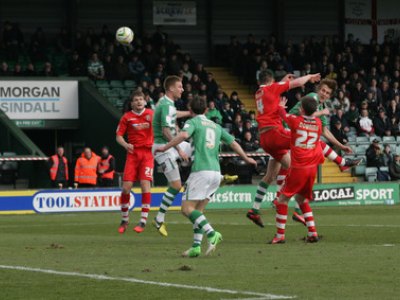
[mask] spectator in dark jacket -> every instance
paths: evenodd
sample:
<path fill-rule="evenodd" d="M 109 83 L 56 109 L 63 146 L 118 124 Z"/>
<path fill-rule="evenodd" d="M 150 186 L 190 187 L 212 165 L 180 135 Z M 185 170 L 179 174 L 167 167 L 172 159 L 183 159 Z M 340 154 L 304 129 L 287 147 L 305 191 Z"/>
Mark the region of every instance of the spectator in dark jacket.
<path fill-rule="evenodd" d="M 70 77 L 71 76 L 85 76 L 87 71 L 86 67 L 83 61 L 80 57 L 77 51 L 75 51 L 72 55 L 71 61 L 70 61 L 68 69 Z"/>
<path fill-rule="evenodd" d="M 400 154 L 394 154 L 394 158 L 393 159 L 389 165 L 389 173 L 393 181 L 394 180 L 400 180 Z"/>
<path fill-rule="evenodd" d="M 335 127 L 334 126 L 338 120 L 341 124 L 342 125 L 341 128 L 344 132 L 348 132 L 350 130 L 349 127 L 347 120 L 344 116 L 343 111 L 341 108 L 337 108 L 336 113 L 336 114 L 332 116 L 330 121 L 331 125 L 331 127 Z"/>
<path fill-rule="evenodd" d="M 244 151 L 247 152 L 253 152 L 259 149 L 259 144 L 258 140 L 255 140 L 252 135 L 250 131 L 246 131 L 243 136 L 243 138 L 241 142 L 241 145 Z"/>
<path fill-rule="evenodd" d="M 367 161 L 367 167 L 375 167 L 379 168 L 380 167 L 385 166 L 384 158 L 382 150 L 379 144 L 379 140 L 375 139 L 366 151 Z"/>
<path fill-rule="evenodd" d="M 388 119 L 384 110 L 385 109 L 380 109 L 378 114 L 379 115 L 375 117 L 373 123 L 374 123 L 375 133 L 377 135 L 382 137 L 383 136 L 390 136 L 391 134 L 391 127 L 389 119 Z"/>
<path fill-rule="evenodd" d="M 348 140 L 348 138 L 345 132 L 344 132 L 342 124 L 340 120 L 336 120 L 334 124 L 332 125 L 331 126 L 331 131 L 335 138 L 342 144 L 347 144 Z"/>

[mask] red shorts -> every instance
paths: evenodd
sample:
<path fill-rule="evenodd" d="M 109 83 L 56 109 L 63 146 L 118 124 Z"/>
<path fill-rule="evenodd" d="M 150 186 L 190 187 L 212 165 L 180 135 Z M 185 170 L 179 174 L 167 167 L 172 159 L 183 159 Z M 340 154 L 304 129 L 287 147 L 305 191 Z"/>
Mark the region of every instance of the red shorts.
<path fill-rule="evenodd" d="M 123 181 L 127 181 L 134 182 L 140 180 L 145 180 L 152 181 L 153 177 L 154 159 L 150 148 L 135 148 L 133 153 L 128 153 L 125 165 L 124 173 L 123 177 Z"/>
<path fill-rule="evenodd" d="M 284 184 L 281 190 L 281 194 L 285 195 L 286 197 L 291 198 L 293 195 L 298 194 L 306 198 L 306 199 L 313 200 L 313 187 L 315 179 L 317 172 L 317 166 L 314 167 L 304 168 L 290 168 Z"/>
<path fill-rule="evenodd" d="M 261 146 L 265 152 L 269 154 L 278 161 L 281 161 L 282 157 L 287 153 L 290 148 L 291 135 L 290 130 L 286 130 L 281 127 L 276 128 L 268 130 L 270 131 L 265 132 L 260 135 L 260 142 Z"/>

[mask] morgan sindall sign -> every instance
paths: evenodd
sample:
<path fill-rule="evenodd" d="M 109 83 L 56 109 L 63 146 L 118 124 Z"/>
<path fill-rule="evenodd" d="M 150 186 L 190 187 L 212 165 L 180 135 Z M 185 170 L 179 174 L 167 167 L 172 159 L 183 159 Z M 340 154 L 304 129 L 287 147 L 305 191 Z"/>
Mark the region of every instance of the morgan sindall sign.
<path fill-rule="evenodd" d="M 54 120 L 79 119 L 78 108 L 78 81 L 0 81 L 0 108 L 11 120 Z"/>

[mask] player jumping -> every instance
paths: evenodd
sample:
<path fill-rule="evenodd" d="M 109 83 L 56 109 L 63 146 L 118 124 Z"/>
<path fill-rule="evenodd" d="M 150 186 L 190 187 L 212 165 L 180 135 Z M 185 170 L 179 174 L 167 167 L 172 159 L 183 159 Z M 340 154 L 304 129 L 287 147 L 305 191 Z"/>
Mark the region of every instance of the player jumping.
<path fill-rule="evenodd" d="M 146 102 L 144 98 L 144 93 L 137 91 L 132 94 L 131 105 L 132 110 L 125 113 L 120 120 L 116 133 L 116 141 L 127 151 L 127 155 L 123 177 L 122 191 L 121 196 L 121 206 L 122 220 L 119 229 L 119 233 L 124 233 L 128 227 L 129 221 L 129 209 L 130 193 L 134 182 L 139 179 L 142 193 L 142 199 L 141 218 L 139 224 L 133 229 L 138 233 L 142 233 L 145 227 L 151 203 L 151 196 L 150 191 L 154 165 L 154 159 L 151 150 L 153 143 L 153 134 L 152 129 L 153 111 L 145 108 Z M 125 142 L 124 135 L 127 134 L 128 142 Z"/>
<path fill-rule="evenodd" d="M 316 242 L 319 240 L 314 221 L 313 213 L 307 199 L 312 199 L 313 195 L 312 191 L 317 171 L 317 166 L 323 162 L 324 158 L 321 147 L 319 142 L 322 131 L 322 123 L 320 119 L 313 116 L 318 106 L 317 102 L 311 97 L 302 97 L 300 110 L 301 116 L 290 115 L 282 108 L 281 115 L 291 130 L 291 143 L 290 150 L 291 164 L 288 175 L 276 204 L 276 221 L 277 233 L 270 243 L 275 244 L 285 243 L 285 228 L 288 211 L 288 203 L 291 197 L 295 195 L 295 198 L 306 220 L 306 224 L 308 228 L 307 242 Z"/>
<path fill-rule="evenodd" d="M 264 228 L 260 213 L 261 204 L 269 186 L 276 178 L 282 166 L 286 170 L 290 165 L 290 157 L 288 153 L 290 146 L 290 131 L 284 129 L 278 108 L 281 94 L 290 89 L 304 85 L 307 81 L 316 82 L 320 80 L 320 74 L 314 74 L 308 75 L 289 81 L 290 75 L 285 77 L 283 81 L 276 83 L 272 71 L 268 70 L 260 73 L 259 79 L 260 81 L 260 87 L 255 96 L 256 100 L 258 114 L 257 119 L 259 125 L 260 139 L 261 145 L 265 152 L 269 153 L 272 158 L 269 161 L 266 174 L 258 186 L 252 209 L 247 213 L 247 217 L 257 225 Z M 330 160 L 334 155 L 339 156 L 325 143 L 321 141 L 323 149 L 330 149 L 324 152 Z M 345 160 L 341 157 L 334 160 L 339 165 L 339 161 L 346 165 L 350 166 L 357 165 L 359 162 L 352 160 Z M 285 176 L 282 172 L 278 180 L 278 184 L 284 181 Z M 350 152 L 352 148 L 342 145 L 343 149 Z M 298 214 L 299 222 L 305 222 L 301 218 L 301 214 Z M 320 115 L 327 112 L 323 110 Z M 330 139 L 329 133 L 326 137 Z"/>

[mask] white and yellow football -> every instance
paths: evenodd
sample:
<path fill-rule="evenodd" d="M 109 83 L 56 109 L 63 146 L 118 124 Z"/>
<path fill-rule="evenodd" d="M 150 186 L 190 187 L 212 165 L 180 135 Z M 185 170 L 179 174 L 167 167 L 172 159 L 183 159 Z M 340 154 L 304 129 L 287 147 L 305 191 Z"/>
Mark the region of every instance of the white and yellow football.
<path fill-rule="evenodd" d="M 134 37 L 134 32 L 128 27 L 120 27 L 116 32 L 116 40 L 123 45 L 128 45 L 133 41 Z"/>

